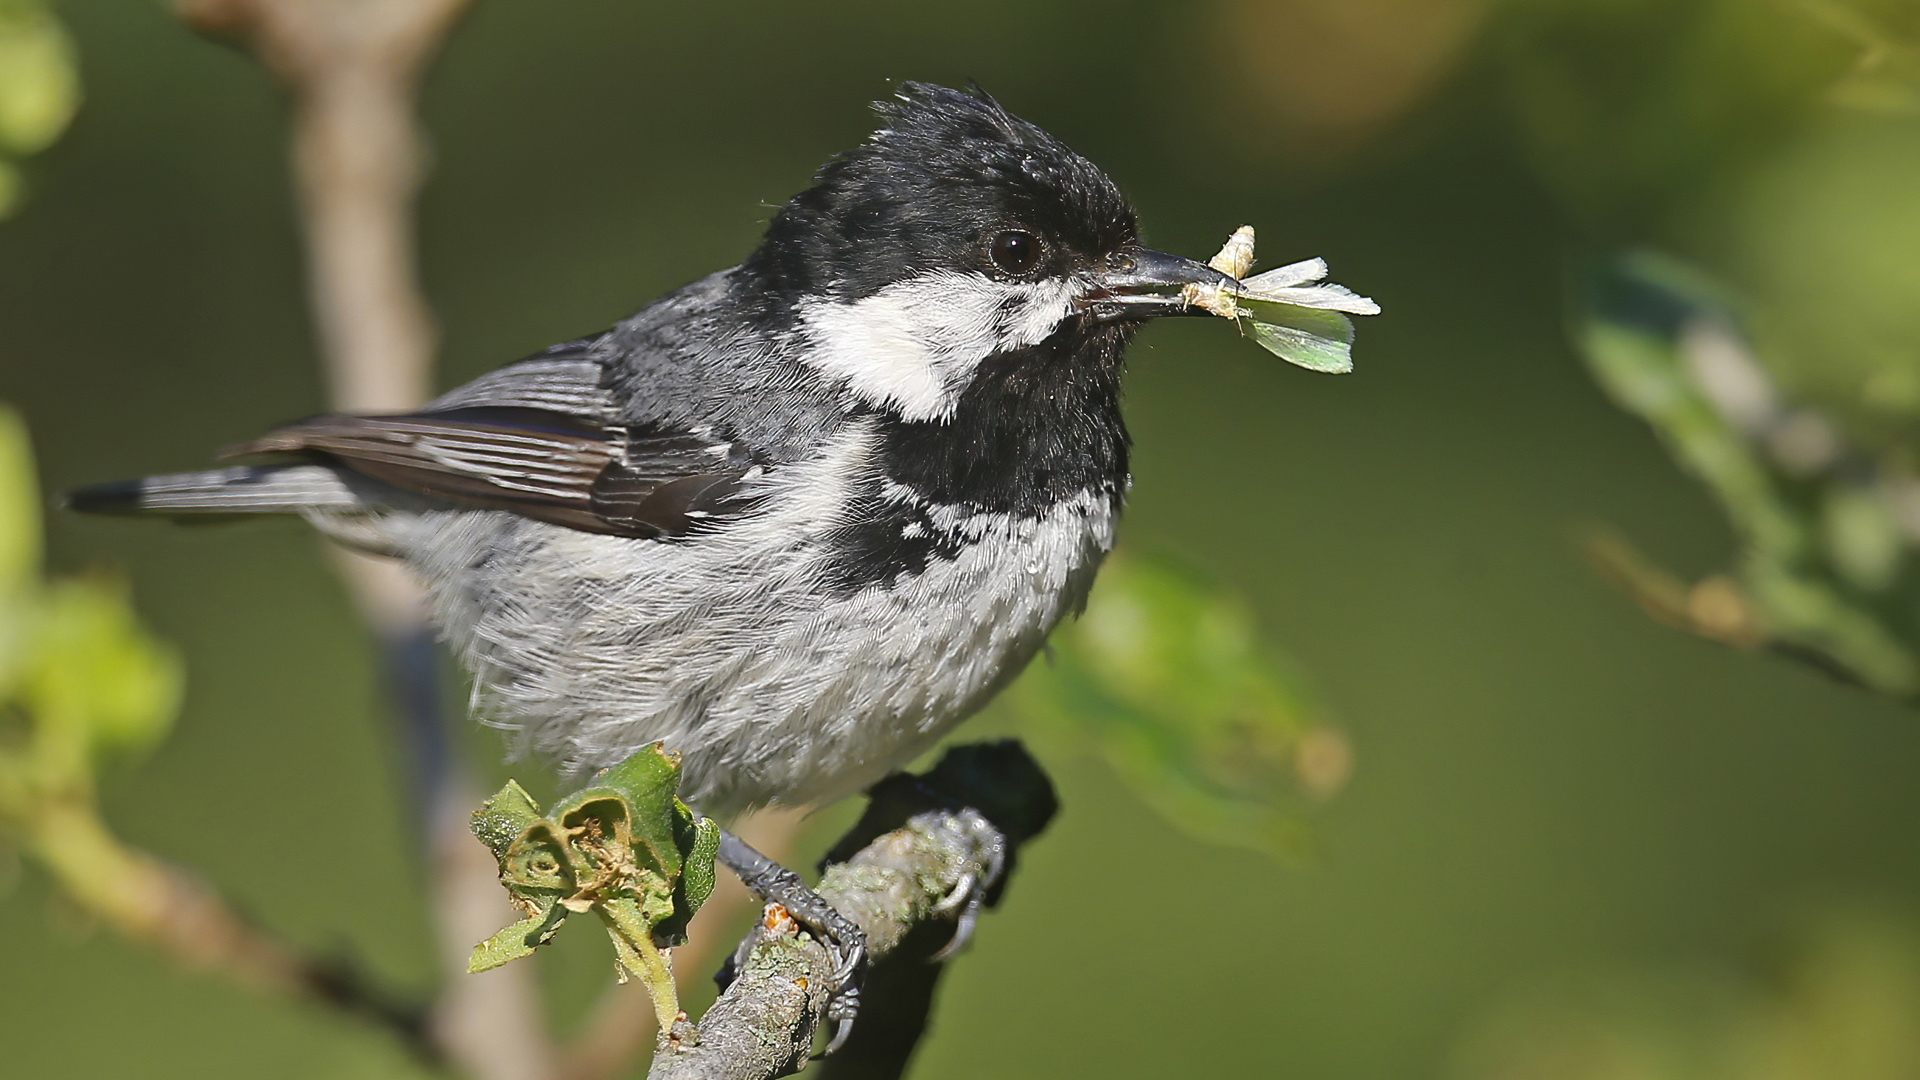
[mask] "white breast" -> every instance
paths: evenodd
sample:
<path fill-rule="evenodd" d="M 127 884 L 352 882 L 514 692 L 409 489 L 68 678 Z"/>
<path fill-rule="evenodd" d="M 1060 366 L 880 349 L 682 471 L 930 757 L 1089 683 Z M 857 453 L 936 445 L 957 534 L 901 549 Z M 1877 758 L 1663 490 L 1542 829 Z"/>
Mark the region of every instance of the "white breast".
<path fill-rule="evenodd" d="M 770 473 L 761 513 L 690 541 L 646 541 L 590 534 L 490 511 L 423 515 L 413 527 L 435 530 L 435 544 L 409 544 L 452 643 L 475 674 L 477 705 L 486 719 L 518 732 L 524 746 L 583 772 L 605 767 L 658 739 L 685 755 L 684 799 L 715 816 L 770 802 L 804 804 L 849 794 L 909 760 L 970 714 L 1024 666 L 1062 615 L 1083 601 L 1098 562 L 1112 544 L 1116 512 L 1109 497 L 1089 493 L 1031 519 L 933 507 L 938 525 L 974 540 L 955 559 L 934 561 L 919 575 L 838 597 L 822 586 L 827 564 L 823 535 L 837 522 L 874 453 L 874 429 L 862 424 L 815 462 Z"/>

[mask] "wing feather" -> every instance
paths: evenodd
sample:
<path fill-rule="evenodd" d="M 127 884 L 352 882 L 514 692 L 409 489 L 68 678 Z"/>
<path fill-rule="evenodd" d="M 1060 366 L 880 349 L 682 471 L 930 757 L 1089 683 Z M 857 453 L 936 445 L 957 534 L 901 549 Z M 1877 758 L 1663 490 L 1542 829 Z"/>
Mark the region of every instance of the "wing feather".
<path fill-rule="evenodd" d="M 424 407 L 423 412 L 440 412 L 487 407 L 527 408 L 580 417 L 593 422 L 610 423 L 618 418 L 618 404 L 605 381 L 605 370 L 592 351 L 603 335 L 597 335 L 557 345 L 494 370 L 445 393 Z"/>
<path fill-rule="evenodd" d="M 223 455 L 280 454 L 320 455 L 377 480 L 462 505 L 503 510 L 585 531 L 637 537 L 678 536 L 744 508 L 740 481 L 753 462 L 737 445 L 688 432 L 646 432 L 634 437 L 624 428 L 577 415 L 513 405 L 485 405 L 392 416 L 321 416 L 280 428 L 252 442 L 229 448 Z"/>

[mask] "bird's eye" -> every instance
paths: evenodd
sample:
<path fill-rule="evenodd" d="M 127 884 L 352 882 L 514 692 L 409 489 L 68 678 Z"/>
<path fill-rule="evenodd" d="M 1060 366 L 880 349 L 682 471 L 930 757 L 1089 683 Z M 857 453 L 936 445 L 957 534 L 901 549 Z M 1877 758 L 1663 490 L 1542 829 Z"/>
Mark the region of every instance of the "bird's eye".
<path fill-rule="evenodd" d="M 1041 252 L 1041 242 L 1031 233 L 1020 230 L 1012 230 L 999 233 L 993 238 L 989 250 L 990 257 L 997 268 L 1006 273 L 1013 275 L 1023 274 L 1031 270 L 1039 260 Z"/>

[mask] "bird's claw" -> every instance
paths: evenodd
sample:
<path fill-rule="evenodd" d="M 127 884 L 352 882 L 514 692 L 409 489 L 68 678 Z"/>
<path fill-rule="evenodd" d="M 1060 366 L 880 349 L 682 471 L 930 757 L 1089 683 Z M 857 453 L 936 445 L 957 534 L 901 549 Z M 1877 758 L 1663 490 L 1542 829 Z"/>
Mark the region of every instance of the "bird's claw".
<path fill-rule="evenodd" d="M 803 924 L 828 950 L 836 962 L 824 1016 L 825 1020 L 836 1023 L 835 1032 L 819 1056 L 829 1056 L 841 1048 L 849 1037 L 860 1009 L 862 987 L 869 966 L 865 932 L 822 901 L 821 905 L 828 914 L 819 925 Z"/>
<path fill-rule="evenodd" d="M 948 943 L 930 957 L 930 962 L 943 962 L 960 952 L 970 940 L 979 915 L 989 893 L 999 881 L 1005 869 L 1008 845 L 1004 834 L 975 809 L 964 808 L 951 813 L 962 851 L 957 852 L 965 866 L 981 865 L 981 872 L 964 871 L 951 890 L 932 910 L 943 914 L 956 911 L 954 932 Z"/>
<path fill-rule="evenodd" d="M 861 1007 L 861 989 L 869 966 L 865 932 L 829 904 L 794 874 L 723 830 L 719 856 L 754 894 L 779 905 L 830 952 L 835 967 L 822 1020 L 834 1024 L 834 1031 L 820 1057 L 831 1055 L 847 1042 Z M 955 927 L 951 940 L 929 959 L 937 963 L 956 955 L 969 941 L 981 910 L 1005 871 L 1009 847 L 1007 837 L 978 810 L 962 807 L 926 812 L 939 820 L 925 822 L 927 833 L 943 837 L 952 864 L 961 868 L 952 887 L 933 908 L 935 912 L 954 915 Z"/>
<path fill-rule="evenodd" d="M 748 889 L 767 901 L 779 904 L 793 921 L 808 932 L 827 949 L 834 963 L 833 984 L 829 989 L 824 1019 L 838 1025 L 822 1056 L 837 1050 L 848 1039 L 860 1007 L 860 989 L 866 976 L 868 957 L 865 932 L 810 888 L 795 874 L 723 829 L 718 857 L 737 875 Z"/>
<path fill-rule="evenodd" d="M 830 1056 L 839 1050 L 846 1042 L 850 1036 L 853 1029 L 854 1019 L 846 1016 L 839 1021 L 834 1035 L 826 1046 L 817 1056 L 823 1058 Z"/>
<path fill-rule="evenodd" d="M 851 1035 L 860 1005 L 860 986 L 839 980 L 837 976 L 835 989 L 830 993 L 825 1015 L 825 1019 L 836 1024 L 834 1034 L 818 1056 L 827 1057 L 838 1051 L 846 1042 Z"/>

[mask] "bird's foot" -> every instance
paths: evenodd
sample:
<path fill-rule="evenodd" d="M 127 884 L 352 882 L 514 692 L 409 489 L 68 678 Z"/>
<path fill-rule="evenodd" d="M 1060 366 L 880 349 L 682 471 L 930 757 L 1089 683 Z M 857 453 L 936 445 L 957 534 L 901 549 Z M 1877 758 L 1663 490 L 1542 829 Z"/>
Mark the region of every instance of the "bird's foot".
<path fill-rule="evenodd" d="M 956 923 L 953 935 L 949 942 L 930 958 L 935 962 L 944 961 L 960 952 L 970 940 L 979 915 L 990 892 L 1004 874 L 1009 846 L 1006 836 L 978 811 L 971 808 L 961 808 L 941 815 L 947 819 L 941 832 L 953 838 L 957 849 L 953 854 L 963 867 L 981 867 L 980 871 L 964 870 L 952 889 L 933 909 L 938 913 L 954 913 Z"/>
<path fill-rule="evenodd" d="M 860 1007 L 860 992 L 868 966 L 866 934 L 804 883 L 798 875 L 750 846 L 731 833 L 722 829 L 718 858 L 736 874 L 746 887 L 767 902 L 779 904 L 791 918 L 820 942 L 834 960 L 834 974 L 824 1018 L 835 1026 L 833 1034 L 822 1056 L 835 1052 L 850 1035 Z M 732 963 L 721 972 L 725 982 L 731 982 Z"/>

